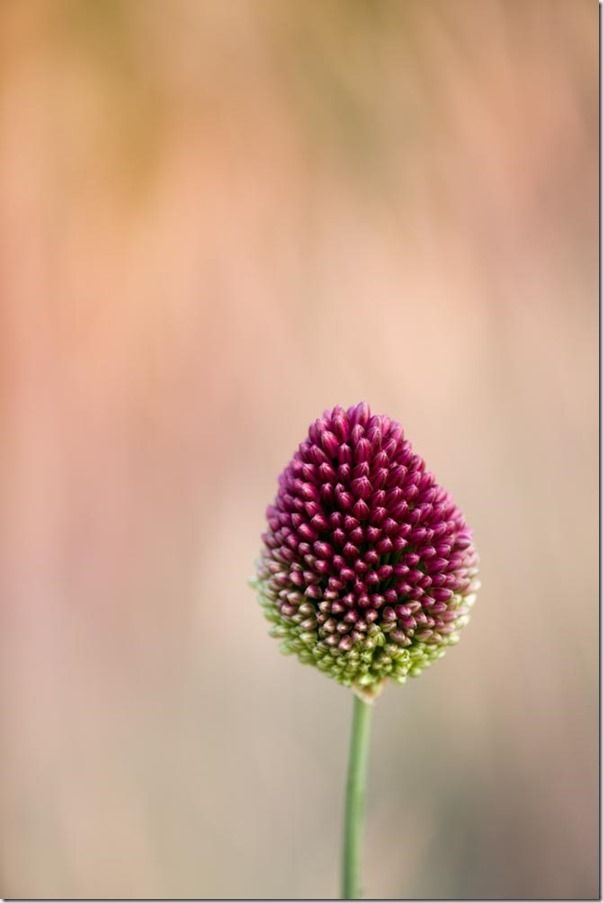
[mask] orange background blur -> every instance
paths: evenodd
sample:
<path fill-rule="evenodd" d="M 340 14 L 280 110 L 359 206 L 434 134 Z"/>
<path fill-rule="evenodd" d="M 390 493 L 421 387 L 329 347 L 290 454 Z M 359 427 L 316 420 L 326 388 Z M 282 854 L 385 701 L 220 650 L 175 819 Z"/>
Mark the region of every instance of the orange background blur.
<path fill-rule="evenodd" d="M 3 581 L 1 611 L 0 893 L 5 896 L 336 897 L 351 694 L 320 674 L 280 655 L 248 585 L 277 476 L 314 418 L 330 405 L 367 399 L 375 411 L 395 417 L 472 523 L 481 556 L 483 590 L 462 643 L 419 680 L 386 690 L 375 711 L 365 846 L 365 895 L 372 897 L 593 897 L 598 893 L 597 558 L 597 3 L 593 0 L 5 0 L 0 9 L 0 238 Z"/>

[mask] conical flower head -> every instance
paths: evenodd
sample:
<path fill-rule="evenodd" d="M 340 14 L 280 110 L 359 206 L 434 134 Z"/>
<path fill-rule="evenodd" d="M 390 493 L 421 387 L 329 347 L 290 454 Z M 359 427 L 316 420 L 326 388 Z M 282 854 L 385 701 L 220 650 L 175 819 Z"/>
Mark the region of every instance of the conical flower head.
<path fill-rule="evenodd" d="M 337 406 L 315 421 L 280 478 L 277 496 L 267 511 L 268 530 L 264 535 L 256 585 L 267 618 L 273 625 L 271 634 L 281 640 L 281 649 L 364 695 L 377 693 L 388 678 L 403 683 L 408 675 L 415 676 L 458 641 L 460 629 L 467 623 L 478 587 L 476 550 L 464 518 L 446 490 L 439 486 L 396 422 L 383 415 L 372 415 L 367 404 L 361 403 L 346 410 Z"/>

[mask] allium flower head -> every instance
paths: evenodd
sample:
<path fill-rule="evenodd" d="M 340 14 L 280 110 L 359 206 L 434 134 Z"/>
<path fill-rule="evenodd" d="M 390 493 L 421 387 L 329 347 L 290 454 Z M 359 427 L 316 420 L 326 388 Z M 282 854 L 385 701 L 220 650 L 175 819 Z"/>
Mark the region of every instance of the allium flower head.
<path fill-rule="evenodd" d="M 282 652 L 295 654 L 301 662 L 315 665 L 327 675 L 365 695 L 377 693 L 387 678 L 403 683 L 408 675 L 415 676 L 458 641 L 460 629 L 467 623 L 477 588 L 477 554 L 462 514 L 416 453 L 396 422 L 385 416 L 373 415 L 365 402 L 345 410 L 337 406 L 314 422 L 280 478 L 277 496 L 267 511 L 268 530 L 263 536 L 263 547 L 255 584 L 267 618 L 273 625 L 271 635 L 280 639 Z"/>

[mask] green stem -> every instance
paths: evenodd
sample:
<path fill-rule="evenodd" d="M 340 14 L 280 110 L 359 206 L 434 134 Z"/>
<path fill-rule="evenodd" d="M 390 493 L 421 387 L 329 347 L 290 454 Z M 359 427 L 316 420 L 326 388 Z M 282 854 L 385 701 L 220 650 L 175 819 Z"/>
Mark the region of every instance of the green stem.
<path fill-rule="evenodd" d="M 356 900 L 361 898 L 360 877 L 360 853 L 367 763 L 372 704 L 364 701 L 355 695 L 349 754 L 344 821 L 344 842 L 342 868 L 342 899 Z"/>

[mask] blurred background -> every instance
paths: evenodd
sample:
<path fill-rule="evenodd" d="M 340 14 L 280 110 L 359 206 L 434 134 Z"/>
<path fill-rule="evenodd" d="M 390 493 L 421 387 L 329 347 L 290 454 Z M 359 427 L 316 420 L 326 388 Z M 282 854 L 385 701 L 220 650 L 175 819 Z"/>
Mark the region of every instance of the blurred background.
<path fill-rule="evenodd" d="M 364 883 L 367 897 L 566 898 L 598 896 L 597 495 L 597 4 L 592 0 L 302 0 L 5 0 L 0 7 L 0 234 L 2 477 L 0 894 L 31 897 L 334 897 L 338 892 L 340 825 L 352 697 L 319 673 L 281 656 L 248 586 L 276 479 L 313 419 L 329 406 L 362 400 L 397 419 L 471 522 L 481 556 L 483 590 L 462 643 L 419 680 L 387 690 L 377 704 L 370 767 Z"/>

